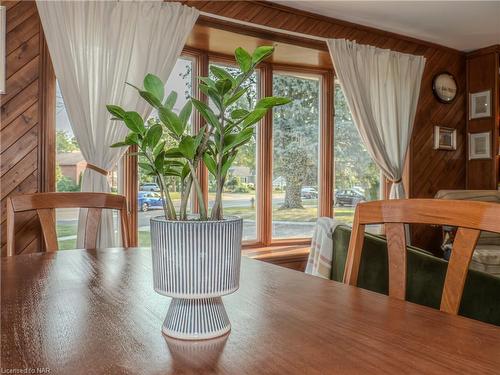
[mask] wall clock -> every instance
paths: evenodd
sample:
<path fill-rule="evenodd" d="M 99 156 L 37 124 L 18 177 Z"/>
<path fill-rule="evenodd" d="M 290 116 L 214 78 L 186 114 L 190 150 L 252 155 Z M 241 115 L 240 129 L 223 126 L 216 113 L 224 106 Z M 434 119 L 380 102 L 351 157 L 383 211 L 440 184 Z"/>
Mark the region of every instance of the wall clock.
<path fill-rule="evenodd" d="M 443 72 L 438 74 L 434 77 L 432 86 L 434 94 L 440 102 L 445 103 L 451 103 L 455 98 L 457 94 L 458 87 L 455 79 L 453 75 L 447 72 Z"/>

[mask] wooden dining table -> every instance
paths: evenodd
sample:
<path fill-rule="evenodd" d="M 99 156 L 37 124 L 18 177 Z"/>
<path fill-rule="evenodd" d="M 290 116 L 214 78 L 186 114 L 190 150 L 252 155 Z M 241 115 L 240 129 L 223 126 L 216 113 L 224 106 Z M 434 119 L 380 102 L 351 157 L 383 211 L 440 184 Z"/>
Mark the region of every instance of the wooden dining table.
<path fill-rule="evenodd" d="M 449 314 L 354 287 L 246 258 L 242 259 L 240 290 L 223 298 L 232 326 L 230 333 L 217 339 L 202 341 L 181 341 L 164 336 L 160 329 L 171 299 L 153 292 L 151 250 L 144 248 L 112 248 L 95 250 L 74 250 L 13 256 L 1 260 L 1 371 L 23 370 L 29 373 L 75 374 L 385 374 L 500 374 L 500 327 Z"/>

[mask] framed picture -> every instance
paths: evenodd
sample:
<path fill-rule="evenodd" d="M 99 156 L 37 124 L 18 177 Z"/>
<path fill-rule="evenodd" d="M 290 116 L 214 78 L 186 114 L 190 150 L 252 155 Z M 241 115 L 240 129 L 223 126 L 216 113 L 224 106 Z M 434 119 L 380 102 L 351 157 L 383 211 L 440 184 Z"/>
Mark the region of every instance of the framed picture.
<path fill-rule="evenodd" d="M 486 132 L 482 133 L 469 133 L 469 160 L 476 159 L 489 159 L 492 157 L 491 152 L 491 132 Z"/>
<path fill-rule="evenodd" d="M 475 93 L 470 94 L 470 119 L 474 119 L 487 117 L 491 117 L 491 90 Z"/>
<path fill-rule="evenodd" d="M 438 126 L 434 126 L 434 149 L 439 150 L 456 150 L 456 141 L 457 143 L 456 129 Z"/>

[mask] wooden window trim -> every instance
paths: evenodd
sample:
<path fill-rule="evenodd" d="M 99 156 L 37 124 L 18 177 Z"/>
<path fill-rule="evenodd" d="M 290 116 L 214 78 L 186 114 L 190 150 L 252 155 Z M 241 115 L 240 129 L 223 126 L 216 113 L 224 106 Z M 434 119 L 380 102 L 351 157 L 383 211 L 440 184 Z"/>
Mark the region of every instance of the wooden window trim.
<path fill-rule="evenodd" d="M 263 63 L 259 66 L 260 74 L 260 94 L 264 97 L 273 95 L 272 86 L 274 71 L 321 76 L 320 114 L 320 126 L 319 185 L 320 194 L 318 208 L 318 215 L 331 217 L 333 212 L 333 92 L 334 74 L 332 70 L 293 65 Z M 243 241 L 243 249 L 255 249 L 276 246 L 293 246 L 310 244 L 311 238 L 272 238 L 272 164 L 273 144 L 272 140 L 273 126 L 272 112 L 270 111 L 262 120 L 257 130 L 257 205 L 256 209 L 257 221 L 257 233 L 255 239 Z M 197 89 L 197 77 L 209 75 L 209 66 L 211 62 L 234 65 L 236 64 L 234 57 L 191 48 L 185 47 L 181 56 L 190 57 L 194 63 L 193 95 L 200 100 L 207 101 L 207 97 Z M 125 193 L 129 202 L 131 230 L 132 234 L 131 243 L 137 245 L 137 209 L 136 205 L 137 187 L 137 173 L 136 158 L 129 156 L 125 165 Z M 205 202 L 208 207 L 208 172 L 203 165 L 198 172 L 204 194 Z M 193 120 L 194 130 L 198 131 L 203 123 L 202 117 L 197 113 Z M 193 194 L 193 212 L 198 212 L 197 196 Z M 126 176 L 131 173 L 131 177 Z"/>
<path fill-rule="evenodd" d="M 39 192 L 54 192 L 56 187 L 55 175 L 56 167 L 56 78 L 47 44 L 44 35 L 42 27 L 40 22 L 39 32 L 40 36 L 39 48 L 40 54 L 39 77 L 39 113 L 40 131 L 38 153 L 39 169 Z"/>
<path fill-rule="evenodd" d="M 260 72 L 260 92 L 262 96 L 272 96 L 273 71 L 321 75 L 321 91 L 320 148 L 319 186 L 320 194 L 318 209 L 319 216 L 333 216 L 333 208 L 333 169 L 333 70 L 292 65 L 263 63 L 259 66 Z M 257 235 L 255 240 L 243 241 L 243 248 L 252 249 L 274 246 L 286 246 L 309 245 L 311 238 L 272 238 L 272 124 L 272 112 L 268 112 L 257 131 L 257 217 Z M 39 191 L 55 191 L 55 91 L 56 79 L 46 44 L 43 39 L 41 51 L 44 51 L 41 67 L 41 84 L 46 94 L 40 98 L 41 113 L 44 123 L 40 146 L 41 156 L 40 160 L 42 171 Z M 138 174 L 137 157 L 130 154 L 135 151 L 131 147 L 124 157 L 124 194 L 127 198 L 130 223 L 130 246 L 138 246 L 137 178 Z M 207 101 L 207 97 L 197 89 L 197 77 L 208 75 L 209 62 L 236 64 L 233 57 L 185 47 L 182 55 L 193 59 L 193 93 L 197 99 Z M 208 172 L 204 166 L 198 172 L 204 195 L 205 203 L 208 204 Z M 204 120 L 197 113 L 193 120 L 194 130 L 198 132 Z M 193 212 L 198 212 L 198 204 L 196 195 L 192 195 L 193 201 Z"/>

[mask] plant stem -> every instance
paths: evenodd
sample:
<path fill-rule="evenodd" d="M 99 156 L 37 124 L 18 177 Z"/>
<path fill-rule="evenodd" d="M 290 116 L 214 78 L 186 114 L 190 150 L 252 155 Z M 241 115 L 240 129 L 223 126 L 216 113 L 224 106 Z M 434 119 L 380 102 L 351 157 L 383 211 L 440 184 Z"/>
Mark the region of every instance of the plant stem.
<path fill-rule="evenodd" d="M 179 215 L 179 219 L 182 220 L 187 220 L 187 207 L 190 193 L 192 185 L 192 177 L 189 175 L 186 180 L 185 186 L 183 186 L 183 190 L 181 196 L 181 202 Z"/>
<path fill-rule="evenodd" d="M 196 175 L 196 171 L 192 163 L 188 160 L 188 164 L 190 169 L 192 180 L 194 184 L 196 192 L 197 192 L 198 200 L 200 215 L 200 219 L 202 220 L 206 220 L 207 218 L 207 212 L 205 204 L 202 190 L 197 177 Z"/>
<path fill-rule="evenodd" d="M 160 185 L 160 189 L 165 198 L 163 202 L 164 208 L 165 213 L 167 213 L 166 218 L 170 220 L 177 220 L 176 212 L 168 190 L 161 174 L 157 173 L 157 175 Z"/>
<path fill-rule="evenodd" d="M 156 170 L 155 172 L 160 186 L 160 190 L 162 198 L 162 203 L 164 211 L 165 218 L 169 220 L 177 220 L 175 208 L 172 201 L 169 193 L 167 189 L 162 175 Z M 143 154 L 149 161 L 150 165 L 154 166 L 154 162 L 148 154 L 146 150 L 142 150 Z"/>

